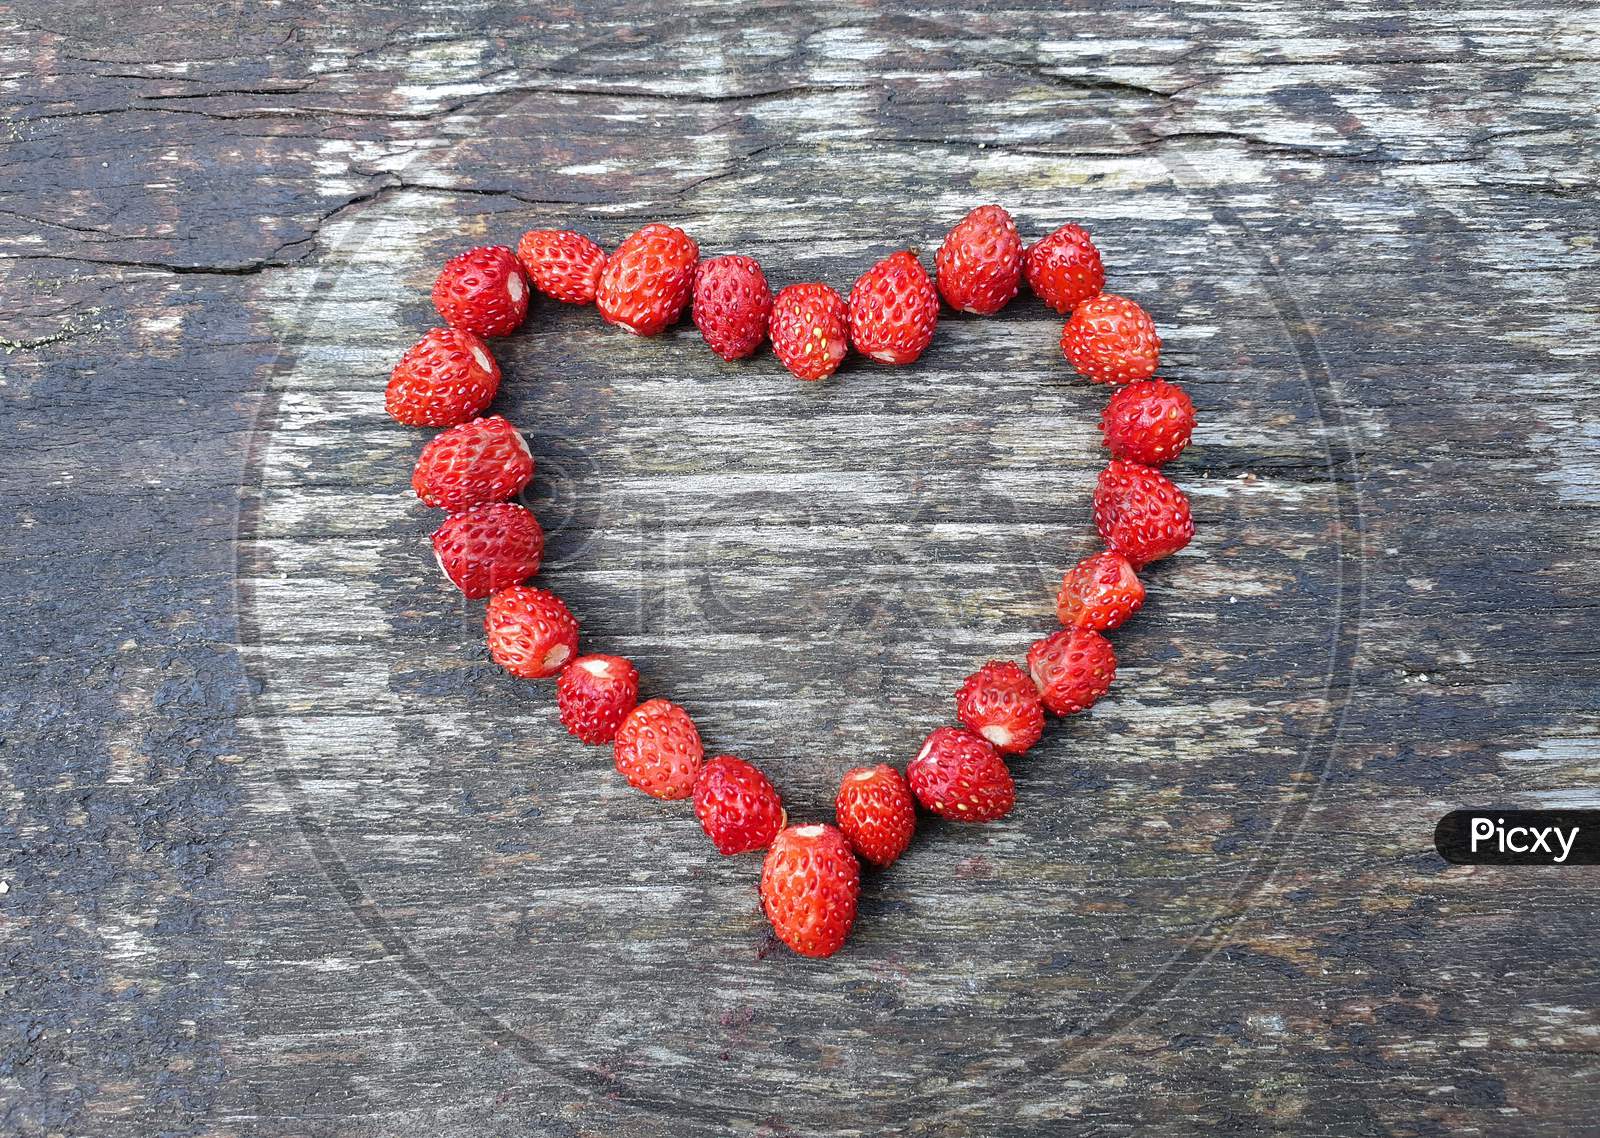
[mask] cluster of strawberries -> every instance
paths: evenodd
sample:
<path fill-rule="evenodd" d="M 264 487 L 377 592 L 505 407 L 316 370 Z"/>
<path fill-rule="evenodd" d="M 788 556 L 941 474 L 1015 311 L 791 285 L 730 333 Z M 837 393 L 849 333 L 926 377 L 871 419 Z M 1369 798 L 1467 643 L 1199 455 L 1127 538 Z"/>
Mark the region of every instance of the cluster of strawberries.
<path fill-rule="evenodd" d="M 387 389 L 387 411 L 402 424 L 448 428 L 422 448 L 412 483 L 420 500 L 450 513 L 431 538 L 442 571 L 470 598 L 488 597 L 485 632 L 492 659 L 516 677 L 554 678 L 561 722 L 582 743 L 612 746 L 616 768 L 636 789 L 665 800 L 689 798 L 712 844 L 725 856 L 766 849 L 759 894 L 777 937 L 799 954 L 822 957 L 839 950 L 855 920 L 862 859 L 885 868 L 909 848 L 918 806 L 951 821 L 979 823 L 1003 818 L 1014 806 L 1015 790 L 1005 757 L 1026 753 L 1042 736 L 1046 715 L 1076 715 L 1107 693 L 1118 661 L 1105 633 L 1125 623 L 1145 602 L 1139 569 L 1186 546 L 1194 531 L 1187 498 L 1157 469 L 1186 448 L 1196 419 L 1184 390 L 1154 377 L 1161 347 L 1153 322 L 1135 302 L 1105 292 L 1102 259 L 1085 229 L 1068 223 L 1026 249 L 1005 209 L 984 205 L 952 228 L 936 254 L 932 279 L 913 251 L 896 252 L 861 275 L 846 299 L 821 282 L 790 285 L 773 294 L 757 261 L 737 254 L 701 260 L 696 243 L 680 229 L 652 223 L 625 239 L 609 257 L 591 239 L 571 231 L 531 230 L 516 248 L 478 247 L 446 263 L 432 296 L 446 327 L 431 330 L 396 365 Z M 707 760 L 698 730 L 685 710 L 662 698 L 639 702 L 639 673 L 629 661 L 612 655 L 579 655 L 579 623 L 556 594 L 524 583 L 540 569 L 544 535 L 530 511 L 510 501 L 528 486 L 536 465 L 521 434 L 501 416 L 479 417 L 495 396 L 501 373 L 483 338 L 507 335 L 523 323 L 532 288 L 567 304 L 595 304 L 604 320 L 645 336 L 674 325 L 687 305 L 708 346 L 727 361 L 751 356 L 765 339 L 789 372 L 809 381 L 832 375 L 851 348 L 888 365 L 913 363 L 932 342 L 942 299 L 958 311 L 992 315 L 1018 295 L 1022 280 L 1066 321 L 1060 346 L 1069 363 L 1092 381 L 1118 386 L 1099 423 L 1111 457 L 1094 491 L 1093 515 L 1105 548 L 1066 572 L 1056 602 L 1062 629 L 1033 643 L 1026 665 L 991 660 L 967 679 L 954 697 L 959 726 L 934 729 L 903 773 L 886 763 L 847 772 L 836 795 L 836 822 L 791 826 L 772 782 L 753 764 L 728 754 Z"/>

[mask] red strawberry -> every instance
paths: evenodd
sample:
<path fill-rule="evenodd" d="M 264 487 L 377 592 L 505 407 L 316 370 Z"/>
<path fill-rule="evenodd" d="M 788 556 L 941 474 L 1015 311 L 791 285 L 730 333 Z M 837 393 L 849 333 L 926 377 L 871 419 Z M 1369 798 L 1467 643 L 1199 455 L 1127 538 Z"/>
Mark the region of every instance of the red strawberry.
<path fill-rule="evenodd" d="M 386 408 L 391 417 L 404 425 L 446 427 L 466 421 L 486 408 L 496 395 L 501 376 L 500 369 L 483 340 L 470 332 L 449 328 L 433 329 L 404 354 L 393 370 L 386 391 Z"/>
<path fill-rule="evenodd" d="M 683 799 L 691 794 L 701 766 L 704 748 L 695 725 L 683 709 L 663 699 L 652 699 L 636 707 L 621 723 L 614 738 L 614 759 L 616 768 L 631 785 L 649 795 L 663 799 Z"/>
<path fill-rule="evenodd" d="M 1063 329 L 1060 343 L 1064 355 L 1079 373 L 1095 382 L 1124 384 L 1150 377 L 1157 369 L 1161 342 L 1152 320 L 1142 308 L 1132 301 L 1114 294 L 1102 293 L 1078 304 Z"/>
<path fill-rule="evenodd" d="M 495 662 L 513 675 L 527 679 L 542 679 L 556 676 L 577 653 L 579 630 L 578 622 L 556 594 L 531 586 L 515 585 L 493 593 L 486 608 L 485 629 L 491 655 Z"/>
<path fill-rule="evenodd" d="M 907 777 L 912 789 L 923 806 L 939 816 L 957 822 L 989 822 L 1004 817 L 1014 806 L 1015 792 L 1013 780 L 1002 758 L 989 741 L 964 728 L 941 727 L 930 734 L 916 757 L 907 767 Z"/>
<path fill-rule="evenodd" d="M 418 497 L 427 505 L 458 512 L 476 505 L 505 500 L 523 491 L 534 474 L 534 461 L 522 434 L 501 416 L 474 419 L 439 434 L 423 448 L 413 471 L 412 486 Z"/>
<path fill-rule="evenodd" d="M 856 281 L 849 298 L 850 341 L 857 350 L 882 363 L 897 365 L 913 363 L 931 343 L 939 314 L 939 298 L 935 286 L 912 251 L 900 251 L 877 263 Z"/>
<path fill-rule="evenodd" d="M 842 780 L 834 803 L 839 827 L 860 857 L 880 867 L 886 867 L 898 859 L 909 846 L 915 831 L 915 801 L 905 779 L 898 770 L 887 764 L 850 770 Z"/>
<path fill-rule="evenodd" d="M 432 543 L 441 571 L 470 598 L 482 598 L 493 592 L 520 583 L 537 572 L 542 559 L 544 535 L 535 517 L 522 506 L 508 503 L 495 503 L 477 506 L 448 518 L 432 535 Z"/>
<path fill-rule="evenodd" d="M 1066 629 L 1034 642 L 1028 653 L 1029 669 L 1046 708 L 1054 715 L 1067 716 L 1085 710 L 1107 692 L 1115 675 L 1116 657 L 1110 642 L 1099 633 L 1085 629 Z"/>
<path fill-rule="evenodd" d="M 1153 379 L 1130 384 L 1114 393 L 1102 413 L 1099 426 L 1112 457 L 1155 467 L 1175 458 L 1189 445 L 1195 423 L 1193 402 L 1181 387 L 1163 380 Z"/>
<path fill-rule="evenodd" d="M 1105 551 L 1083 559 L 1064 576 L 1057 598 L 1057 612 L 1063 626 L 1101 632 L 1118 628 L 1144 605 L 1145 590 L 1130 562 L 1118 553 Z"/>
<path fill-rule="evenodd" d="M 619 324 L 638 335 L 656 335 L 677 321 L 690 298 L 699 252 L 697 244 L 682 230 L 654 222 L 626 238 L 607 261 L 601 275 L 595 301 L 600 314 L 608 323 Z"/>
<path fill-rule="evenodd" d="M 1093 514 L 1099 533 L 1109 549 L 1121 554 L 1137 569 L 1181 550 L 1193 538 L 1194 528 L 1189 502 L 1183 492 L 1161 473 L 1146 466 L 1113 459 L 1100 473 L 1093 499 Z"/>
<path fill-rule="evenodd" d="M 815 282 L 787 286 L 775 296 L 771 310 L 769 332 L 774 354 L 794 376 L 804 380 L 820 380 L 834 373 L 847 353 L 849 340 L 849 313 L 843 298 L 826 284 Z"/>
<path fill-rule="evenodd" d="M 508 335 L 520 326 L 526 315 L 529 298 L 528 286 L 521 267 L 511 249 L 501 246 L 487 246 L 470 250 L 446 262 L 433 287 L 432 299 L 441 316 L 450 326 L 488 337 Z"/>
<path fill-rule="evenodd" d="M 594 303 L 599 280 L 606 261 L 604 250 L 587 236 L 571 230 L 531 230 L 522 235 L 517 248 L 517 257 L 536 290 L 565 303 L 585 305 Z"/>
<path fill-rule="evenodd" d="M 560 674 L 557 683 L 557 700 L 561 721 L 570 733 L 582 742 L 593 745 L 613 742 L 619 726 L 637 704 L 639 677 L 637 670 L 629 661 L 615 656 L 594 654 L 574 659 Z"/>
<path fill-rule="evenodd" d="M 958 717 L 972 731 L 982 736 L 1004 755 L 1025 753 L 1041 738 L 1044 725 L 1044 711 L 1036 688 L 1025 670 L 1013 662 L 990 661 L 967 679 L 956 695 Z"/>
<path fill-rule="evenodd" d="M 843 945 L 855 920 L 860 887 L 860 866 L 844 835 L 836 828 L 821 823 L 784 828 L 773 841 L 763 863 L 760 894 L 764 910 L 778 938 L 797 954 L 809 957 L 829 957 Z"/>
<path fill-rule="evenodd" d="M 692 319 L 708 345 L 724 360 L 731 361 L 751 356 L 766 338 L 773 295 L 759 264 L 751 257 L 732 255 L 701 261 L 696 273 L 693 294 Z"/>
<path fill-rule="evenodd" d="M 996 205 L 975 208 L 947 234 L 935 257 L 938 289 L 947 303 L 957 310 L 990 316 L 999 311 L 1018 294 L 1023 266 L 1023 246 L 1009 212 Z"/>
<path fill-rule="evenodd" d="M 786 816 L 778 793 L 764 774 L 752 764 L 733 756 L 717 756 L 707 761 L 696 779 L 693 790 L 695 812 L 708 836 L 722 855 L 731 855 L 765 849 L 785 824 Z"/>
<path fill-rule="evenodd" d="M 1062 226 L 1030 247 L 1025 258 L 1024 271 L 1030 287 L 1047 305 L 1059 313 L 1067 313 L 1083 301 L 1100 293 L 1104 284 L 1105 276 L 1100 254 L 1087 231 L 1071 223 Z"/>

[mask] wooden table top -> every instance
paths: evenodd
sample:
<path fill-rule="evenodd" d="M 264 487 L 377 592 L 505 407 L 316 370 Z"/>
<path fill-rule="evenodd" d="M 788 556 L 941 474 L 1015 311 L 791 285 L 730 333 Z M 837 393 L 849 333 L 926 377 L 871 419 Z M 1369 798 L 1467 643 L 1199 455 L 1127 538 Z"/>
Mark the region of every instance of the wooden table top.
<path fill-rule="evenodd" d="M 1431 849 L 1433 823 L 1455 806 L 1600 804 L 1600 430 L 1596 429 L 1597 30 L 1582 6 L 1190 3 L 507 5 L 90 5 L 0 2 L 0 544 L 9 567 L 0 586 L 0 1132 L 22 1135 L 763 1135 L 1600 1134 L 1596 870 L 1448 867 Z M 931 250 L 969 207 L 1005 204 L 1028 239 L 1078 220 L 1105 251 L 1110 288 L 1147 306 L 1164 336 L 1163 374 L 1193 394 L 1201 426 L 1172 473 L 1195 503 L 1195 543 L 1148 573 L 1150 605 L 1114 638 L 1121 666 L 1111 695 L 1016 762 L 1017 810 L 987 828 L 927 822 L 903 862 L 866 878 L 857 930 L 838 957 L 807 962 L 774 945 L 755 901 L 759 857 L 718 858 L 685 804 L 647 800 L 559 727 L 548 685 L 514 681 L 485 658 L 480 611 L 437 575 L 408 474 L 426 435 L 385 418 L 381 389 L 397 355 L 435 321 L 427 289 L 446 256 L 536 227 L 581 228 L 609 247 L 648 220 L 684 226 L 709 253 L 751 253 L 776 285 L 816 279 L 841 287 L 895 248 Z M 1079 380 L 1057 351 L 1061 319 L 1026 294 L 993 319 L 945 315 L 928 355 L 908 369 L 853 359 L 828 383 L 798 384 L 769 355 L 725 365 L 687 324 L 648 340 L 539 299 L 523 331 L 493 345 L 507 377 L 494 407 L 526 431 L 540 470 L 528 500 L 550 534 L 543 577 L 581 617 L 586 649 L 625 655 L 698 721 L 710 752 L 745 755 L 773 775 L 795 820 L 826 818 L 844 769 L 911 757 L 969 671 L 1052 630 L 1059 574 L 1096 542 L 1089 512 L 1105 390 Z"/>

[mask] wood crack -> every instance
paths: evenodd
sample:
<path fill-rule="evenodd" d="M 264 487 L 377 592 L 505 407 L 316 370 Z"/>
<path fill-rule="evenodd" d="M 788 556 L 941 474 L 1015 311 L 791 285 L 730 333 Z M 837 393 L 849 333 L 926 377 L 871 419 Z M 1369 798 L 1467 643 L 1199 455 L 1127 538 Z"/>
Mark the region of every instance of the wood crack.
<path fill-rule="evenodd" d="M 148 106 L 149 102 L 200 100 L 239 94 L 285 94 L 310 88 L 249 89 L 164 95 L 136 96 L 137 102 L 126 106 L 33 115 L 18 121 L 29 122 L 101 117 L 139 112 L 189 115 L 223 121 L 277 118 L 321 118 L 405 122 L 431 122 L 468 111 L 482 103 L 499 99 L 542 95 L 595 98 L 688 105 L 719 105 L 868 90 L 867 84 L 816 85 L 804 84 L 775 87 L 747 92 L 713 93 L 671 92 L 528 83 L 490 89 L 443 103 L 433 109 L 421 111 L 385 111 L 314 105 L 302 106 L 261 107 L 238 111 Z"/>

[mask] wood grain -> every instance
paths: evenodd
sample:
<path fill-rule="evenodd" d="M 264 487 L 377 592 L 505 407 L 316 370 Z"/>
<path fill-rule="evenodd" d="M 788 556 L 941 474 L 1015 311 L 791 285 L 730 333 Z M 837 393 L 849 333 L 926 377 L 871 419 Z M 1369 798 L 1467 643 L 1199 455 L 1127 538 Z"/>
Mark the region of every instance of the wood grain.
<path fill-rule="evenodd" d="M 1595 647 L 1600 451 L 1587 390 L 1596 357 L 1596 33 L 1583 10 L 1102 4 L 1075 6 L 732 5 L 527 7 L 470 1 L 449 6 L 0 6 L 0 434 L 6 445 L 0 636 L 1 956 L 0 1131 L 22 1135 L 535 1135 L 1582 1134 L 1595 1127 L 1594 871 L 1447 868 L 1428 844 L 1437 816 L 1463 804 L 1596 802 L 1600 658 Z M 448 254 L 540 224 L 583 228 L 609 246 L 648 219 L 685 225 L 708 251 L 754 254 L 776 284 L 820 278 L 840 287 L 893 248 L 931 249 L 968 207 L 1001 201 L 1030 236 L 1079 219 L 1105 249 L 1113 287 L 1147 305 L 1165 337 L 1164 370 L 1200 407 L 1196 445 L 1172 471 L 1196 504 L 1196 544 L 1150 573 L 1152 603 L 1118 638 L 1114 694 L 1019 762 L 1015 816 L 980 830 L 930 823 L 905 861 L 868 879 L 858 931 L 839 958 L 806 963 L 773 946 L 754 902 L 755 861 L 712 855 L 690 812 L 637 797 L 556 722 L 548 691 L 501 675 L 482 654 L 479 607 L 450 596 L 425 549 L 433 518 L 408 496 L 409 464 L 425 439 L 382 415 L 387 368 L 432 320 L 426 286 Z M 823 817 L 844 768 L 910 756 L 967 671 L 1051 629 L 1054 581 L 1090 544 L 1100 401 L 1058 358 L 1059 319 L 1026 297 L 990 321 L 950 316 L 916 368 L 851 363 L 827 384 L 798 385 L 769 357 L 723 365 L 688 326 L 643 342 L 550 303 L 496 350 L 508 377 L 496 408 L 526 429 L 540 468 L 529 500 L 551 535 L 545 581 L 570 601 L 590 647 L 636 658 L 651 691 L 687 705 L 713 748 L 760 761 L 797 817 Z"/>

